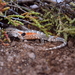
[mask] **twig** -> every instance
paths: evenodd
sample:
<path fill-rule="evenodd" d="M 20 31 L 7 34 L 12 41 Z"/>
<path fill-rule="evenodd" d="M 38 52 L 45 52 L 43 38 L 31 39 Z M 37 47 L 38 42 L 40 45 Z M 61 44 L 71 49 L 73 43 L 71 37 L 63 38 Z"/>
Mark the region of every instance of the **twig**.
<path fill-rule="evenodd" d="M 17 20 L 22 22 L 30 24 L 30 22 L 22 19 L 16 18 L 12 18 L 13 20 Z"/>
<path fill-rule="evenodd" d="M 22 12 L 27 12 L 21 8 L 18 4 L 14 3 L 14 5 L 8 4 L 8 6 L 20 9 Z"/>

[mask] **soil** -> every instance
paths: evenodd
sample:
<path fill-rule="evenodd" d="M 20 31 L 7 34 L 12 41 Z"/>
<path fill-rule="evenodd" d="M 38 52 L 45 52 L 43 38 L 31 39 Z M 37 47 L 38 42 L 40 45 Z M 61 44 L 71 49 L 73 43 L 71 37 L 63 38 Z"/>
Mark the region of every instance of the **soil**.
<path fill-rule="evenodd" d="M 41 44 L 38 40 L 32 41 L 33 40 L 29 41 L 21 41 L 13 40 L 10 44 L 9 42 L 9 46 L 5 46 L 1 44 L 3 43 L 0 43 L 0 75 L 75 75 L 75 39 L 72 40 L 74 41 L 69 40 L 67 45 L 64 47 L 59 49 L 51 50 L 44 50 L 47 48 L 56 46 L 62 44 L 59 42 L 54 42 L 56 43 L 50 42 L 45 42 L 45 44 L 41 45 Z M 1 27 L 0 25 L 0 27 L 4 28 L 8 27 L 8 24 L 5 23 L 3 26 L 3 23 Z M 39 1 L 42 1 L 40 0 L 35 0 L 38 1 L 39 5 L 43 3 L 39 2 Z M 67 7 L 64 11 L 64 12 L 67 11 L 68 13 L 67 9 Z M 72 12 L 71 11 L 69 12 L 73 13 L 74 16 L 75 14 L 75 12 L 74 14 L 72 10 Z M 49 7 L 51 10 L 52 5 L 50 6 Z M 39 7 L 38 9 L 35 10 L 40 11 Z M 44 13 L 45 10 L 43 11 L 40 12 L 43 13 Z M 48 9 L 48 6 L 47 8 L 45 4 L 45 7 L 46 8 Z M 24 11 L 19 10 L 21 11 L 20 13 Z M 23 6 L 27 6 L 28 9 L 28 6 L 26 5 Z M 64 2 L 62 5 L 63 7 Z M 13 7 L 14 11 L 16 8 L 14 9 Z M 30 7 L 29 3 L 28 4 Z M 45 0 L 47 1 L 49 0 Z M 11 4 L 13 4 L 12 2 Z M 48 3 L 44 3 L 46 4 Z M 42 19 L 41 17 L 40 19 Z M 51 3 L 51 0 L 50 1 Z"/>
<path fill-rule="evenodd" d="M 67 43 L 69 44 L 64 47 L 60 49 L 52 50 L 50 50 L 46 51 L 45 48 L 48 47 L 46 48 L 51 47 L 57 45 L 61 44 L 59 43 L 61 42 L 52 43 L 46 42 L 46 43 L 42 45 L 41 46 L 38 41 L 26 41 L 28 42 L 24 41 L 23 42 L 17 41 L 12 41 L 9 46 L 6 46 L 0 45 L 0 75 L 75 75 L 75 47 L 71 41 L 70 41 Z M 39 45 L 35 44 L 38 43 Z"/>

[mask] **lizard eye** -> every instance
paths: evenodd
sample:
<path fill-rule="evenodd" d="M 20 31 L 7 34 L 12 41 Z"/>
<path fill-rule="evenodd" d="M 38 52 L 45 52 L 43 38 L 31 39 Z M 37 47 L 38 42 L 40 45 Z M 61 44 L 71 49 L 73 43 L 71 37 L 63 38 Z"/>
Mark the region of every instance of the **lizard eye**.
<path fill-rule="evenodd" d="M 23 33 L 20 35 L 24 36 L 27 34 Z"/>

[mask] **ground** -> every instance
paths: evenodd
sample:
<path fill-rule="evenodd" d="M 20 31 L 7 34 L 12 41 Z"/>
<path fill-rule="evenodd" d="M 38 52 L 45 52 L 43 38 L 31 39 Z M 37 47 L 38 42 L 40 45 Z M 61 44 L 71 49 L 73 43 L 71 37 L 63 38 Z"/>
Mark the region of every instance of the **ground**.
<path fill-rule="evenodd" d="M 46 41 L 46 44 L 42 46 L 40 45 L 35 45 L 36 42 L 32 41 L 31 42 L 27 41 L 29 42 L 12 41 L 9 46 L 6 46 L 0 45 L 0 75 L 75 75 L 75 46 L 66 45 L 66 46 L 60 49 L 52 50 L 45 51 L 45 49 L 43 49 L 44 46 L 47 47 L 53 44 L 54 43 L 47 43 Z M 56 44 L 55 42 L 54 44 Z"/>
<path fill-rule="evenodd" d="M 29 29 L 38 30 L 46 28 L 45 30 L 49 32 L 50 31 L 54 36 L 59 30 L 59 35 L 62 31 L 61 37 L 64 32 L 67 33 L 63 36 L 70 36 L 69 38 L 67 41 L 68 41 L 67 45 L 64 47 L 59 49 L 51 50 L 44 50 L 47 48 L 56 46 L 62 44 L 59 42 L 54 42 L 56 43 L 46 41 L 42 46 L 39 40 L 22 41 L 18 40 L 11 40 L 11 41 L 8 46 L 6 46 L 2 45 L 2 42 L 0 40 L 0 75 L 75 75 L 75 39 L 70 38 L 72 36 L 74 36 L 75 29 L 73 27 L 74 27 L 75 25 L 75 4 L 73 0 L 65 0 L 61 3 L 56 3 L 51 0 L 35 0 L 35 3 L 34 0 L 16 0 L 18 1 L 17 3 L 12 1 L 13 0 L 9 0 L 8 3 L 4 4 L 4 2 L 1 2 L 2 0 L 0 2 L 0 31 L 2 27 L 2 29 L 4 29 L 8 27 L 14 27 L 13 25 L 17 26 L 16 25 L 22 25 L 17 22 L 18 21 L 22 22 L 23 20 L 24 25 L 28 27 Z M 22 14 L 22 16 L 25 12 L 25 18 L 22 19 L 19 14 Z M 3 11 L 3 7 L 4 9 L 5 7 L 9 7 L 6 12 Z M 14 13 L 14 17 L 8 17 L 9 15 L 13 15 Z M 1 30 L 0 37 L 1 39 L 1 34 L 5 32 L 3 32 Z M 38 15 L 37 15 L 36 11 L 37 12 L 42 13 Z M 34 29 L 33 25 L 37 26 Z M 70 35 L 65 35 L 68 33 Z M 35 11 L 36 12 L 33 12 L 31 11 Z M 69 2 L 73 1 L 72 2 L 72 3 Z M 32 6 L 32 5 L 34 6 L 33 8 Z M 37 7 L 35 8 L 34 8 L 35 6 Z M 28 18 L 29 15 L 30 18 Z M 67 30 L 67 31 L 64 30 L 68 29 Z M 70 30 L 70 31 L 68 30 L 69 28 Z M 5 17 L 6 14 L 6 19 Z M 10 11 L 9 9 L 10 7 Z M 9 23 L 8 21 L 9 19 Z M 17 28 L 19 27 L 15 27 Z M 47 29 L 48 27 L 48 31 Z M 73 30 L 71 29 L 73 28 Z M 24 1 L 26 2 L 23 2 Z M 28 2 L 29 1 L 31 2 Z M 26 16 L 27 15 L 27 18 Z M 19 17 L 16 17 L 17 16 Z M 20 27 L 19 28 L 20 30 Z"/>

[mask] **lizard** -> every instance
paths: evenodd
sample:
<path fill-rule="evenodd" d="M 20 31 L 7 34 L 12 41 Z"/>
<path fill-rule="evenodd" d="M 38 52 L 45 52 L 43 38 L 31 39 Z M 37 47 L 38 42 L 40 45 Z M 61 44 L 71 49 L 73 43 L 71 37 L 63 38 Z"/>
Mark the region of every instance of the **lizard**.
<path fill-rule="evenodd" d="M 8 27 L 10 28 L 6 28 L 6 31 L 9 37 L 17 37 L 21 40 L 25 40 L 34 39 L 38 39 L 42 40 L 46 41 L 45 40 L 50 42 L 53 41 L 54 42 L 59 41 L 63 43 L 59 45 L 51 48 L 47 48 L 44 50 L 49 50 L 56 49 L 64 47 L 67 43 L 67 42 L 64 38 L 58 37 L 57 37 L 50 35 L 47 37 L 46 34 L 45 34 L 42 32 L 34 30 L 29 29 L 25 27 L 24 29 L 26 30 L 22 30 L 15 28 L 14 28 Z"/>

